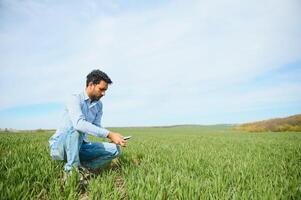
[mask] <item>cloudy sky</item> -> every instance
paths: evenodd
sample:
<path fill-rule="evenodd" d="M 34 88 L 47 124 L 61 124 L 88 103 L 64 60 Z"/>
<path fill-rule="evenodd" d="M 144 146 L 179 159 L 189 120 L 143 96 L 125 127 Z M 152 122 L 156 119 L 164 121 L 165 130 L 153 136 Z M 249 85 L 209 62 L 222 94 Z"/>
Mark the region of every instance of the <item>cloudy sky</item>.
<path fill-rule="evenodd" d="M 114 82 L 103 99 L 104 109 L 103 126 L 126 126 L 194 124 L 241 123 L 269 118 L 286 116 L 301 113 L 301 2 L 297 0 L 254 0 L 250 1 L 230 0 L 180 0 L 171 1 L 163 0 L 141 1 L 135 0 L 63 1 L 25 1 L 1 0 L 0 8 L 0 127 L 21 129 L 56 128 L 59 123 L 66 99 L 72 94 L 83 91 L 85 86 L 85 77 L 92 69 L 100 69 L 106 72 Z"/>

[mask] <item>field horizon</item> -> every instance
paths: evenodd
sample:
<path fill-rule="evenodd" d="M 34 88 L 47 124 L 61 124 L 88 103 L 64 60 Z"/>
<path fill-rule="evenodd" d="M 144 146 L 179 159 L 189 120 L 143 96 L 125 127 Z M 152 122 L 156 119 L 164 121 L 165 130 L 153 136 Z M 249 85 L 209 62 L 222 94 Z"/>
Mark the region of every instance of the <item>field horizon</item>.
<path fill-rule="evenodd" d="M 272 131 L 281 132 L 290 131 L 297 132 L 301 132 L 301 114 L 297 114 L 284 117 L 279 117 L 262 120 L 243 123 L 228 123 L 206 124 L 195 124 L 191 123 L 183 124 L 158 125 L 148 126 L 110 126 L 106 127 L 107 129 L 122 128 L 171 128 L 178 127 L 187 128 L 192 127 L 209 128 L 224 129 L 233 128 L 239 131 L 257 132 Z M 55 131 L 55 128 L 48 128 L 26 129 L 2 128 L 0 128 L 0 131 L 13 132 L 39 131 Z"/>

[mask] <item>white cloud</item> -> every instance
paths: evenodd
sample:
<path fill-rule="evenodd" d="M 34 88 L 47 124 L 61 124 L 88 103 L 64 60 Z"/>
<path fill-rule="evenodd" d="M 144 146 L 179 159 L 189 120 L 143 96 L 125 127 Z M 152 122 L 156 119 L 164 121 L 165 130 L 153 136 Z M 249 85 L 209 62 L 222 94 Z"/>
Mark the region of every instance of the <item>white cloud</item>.
<path fill-rule="evenodd" d="M 198 118 L 189 118 L 189 113 L 197 117 L 197 112 L 215 112 L 216 104 L 231 110 L 237 109 L 238 101 L 244 107 L 256 107 L 257 103 L 268 105 L 278 103 L 285 93 L 287 98 L 282 103 L 301 98 L 297 94 L 300 83 L 290 83 L 280 88 L 271 87 L 254 89 L 247 94 L 239 92 L 229 95 L 226 88 L 245 83 L 260 75 L 276 69 L 301 58 L 301 24 L 300 3 L 294 0 L 264 1 L 253 1 L 245 2 L 233 0 L 225 1 L 176 1 L 149 9 L 125 11 L 116 0 L 112 4 L 105 1 L 70 5 L 60 5 L 31 2 L 27 3 L 5 2 L 7 12 L 6 21 L 1 21 L 4 28 L 0 29 L 1 59 L 0 92 L 5 93 L 0 101 L 0 109 L 21 105 L 46 102 L 63 102 L 70 93 L 84 89 L 86 74 L 94 68 L 100 67 L 112 77 L 114 83 L 104 100 L 107 114 L 119 113 L 118 118 L 113 115 L 104 119 L 110 123 L 134 121 L 136 114 L 138 120 L 142 121 L 155 116 L 162 111 L 170 115 L 179 113 L 177 122 L 181 122 L 181 113 L 185 113 L 190 120 L 198 121 Z M 153 119 L 153 123 L 160 123 L 160 119 Z M 274 98 L 268 98 L 268 92 Z M 231 101 L 231 97 L 235 97 L 236 101 Z M 164 123 L 172 117 L 166 117 Z M 226 101 L 220 102 L 220 98 Z M 133 114 L 128 112 L 135 110 Z"/>

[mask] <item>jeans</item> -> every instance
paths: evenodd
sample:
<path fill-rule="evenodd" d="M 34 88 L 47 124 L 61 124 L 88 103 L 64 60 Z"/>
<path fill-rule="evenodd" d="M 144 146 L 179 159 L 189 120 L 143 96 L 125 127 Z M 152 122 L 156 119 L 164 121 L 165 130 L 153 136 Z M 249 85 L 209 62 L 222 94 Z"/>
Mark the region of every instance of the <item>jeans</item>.
<path fill-rule="evenodd" d="M 70 171 L 73 167 L 77 167 L 81 166 L 95 169 L 103 166 L 121 154 L 121 147 L 113 143 L 103 142 L 87 142 L 83 141 L 83 134 L 77 131 L 73 130 L 66 133 L 63 137 L 63 144 L 65 151 L 64 157 L 67 162 L 64 167 L 65 171 Z"/>
<path fill-rule="evenodd" d="M 119 155 L 121 154 L 121 147 L 118 145 L 111 143 L 105 142 L 99 143 L 101 142 L 90 142 L 86 143 L 86 142 L 81 145 L 81 147 L 79 153 L 80 160 L 81 164 L 85 167 L 92 168 L 98 168 L 108 163 Z"/>

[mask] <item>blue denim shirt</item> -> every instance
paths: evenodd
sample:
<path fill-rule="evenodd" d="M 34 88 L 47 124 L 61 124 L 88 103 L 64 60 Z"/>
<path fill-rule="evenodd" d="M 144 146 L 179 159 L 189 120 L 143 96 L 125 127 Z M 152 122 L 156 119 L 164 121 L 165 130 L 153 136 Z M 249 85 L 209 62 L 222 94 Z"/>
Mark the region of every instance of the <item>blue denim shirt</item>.
<path fill-rule="evenodd" d="M 60 125 L 53 136 L 49 140 L 49 142 L 51 153 L 52 158 L 58 160 L 63 160 L 65 156 L 64 153 L 64 138 L 67 132 L 76 130 L 76 131 L 80 132 L 82 137 L 79 139 L 87 141 L 87 134 L 90 134 L 94 136 L 99 137 L 106 138 L 110 131 L 101 127 L 101 120 L 103 112 L 102 111 L 102 103 L 100 100 L 91 102 L 85 90 L 83 93 L 77 94 L 72 95 L 65 107 L 62 122 L 61 120 Z"/>

